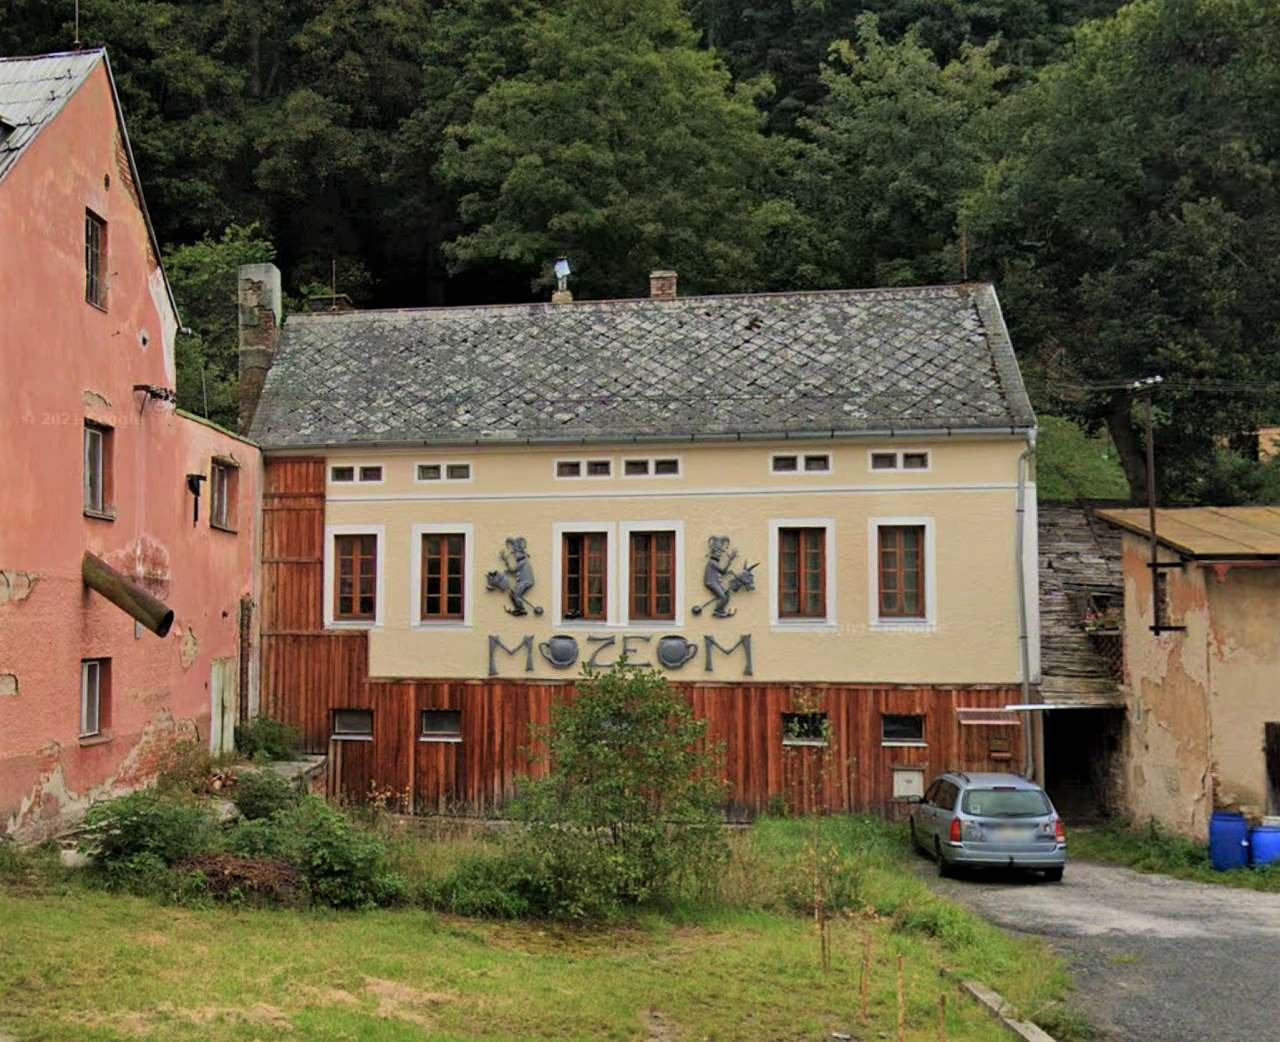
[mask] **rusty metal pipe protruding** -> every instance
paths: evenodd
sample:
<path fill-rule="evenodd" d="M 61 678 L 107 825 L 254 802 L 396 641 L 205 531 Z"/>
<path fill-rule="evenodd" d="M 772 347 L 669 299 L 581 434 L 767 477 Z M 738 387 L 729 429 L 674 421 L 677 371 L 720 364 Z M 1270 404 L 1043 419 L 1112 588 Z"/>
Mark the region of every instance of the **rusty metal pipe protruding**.
<path fill-rule="evenodd" d="M 82 561 L 82 576 L 86 585 L 96 591 L 161 638 L 167 635 L 174 621 L 174 612 L 164 604 L 91 552 L 85 551 Z"/>

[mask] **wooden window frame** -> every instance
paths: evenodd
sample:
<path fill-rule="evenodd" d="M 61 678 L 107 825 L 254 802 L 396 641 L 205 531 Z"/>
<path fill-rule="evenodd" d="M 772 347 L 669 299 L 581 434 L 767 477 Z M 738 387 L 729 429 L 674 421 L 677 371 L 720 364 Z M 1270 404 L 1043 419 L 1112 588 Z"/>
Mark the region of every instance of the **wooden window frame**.
<path fill-rule="evenodd" d="M 680 579 L 678 565 L 679 545 L 678 532 L 669 527 L 637 528 L 628 529 L 626 536 L 628 579 L 626 616 L 629 622 L 675 622 L 678 613 L 677 588 Z M 656 607 L 659 597 L 656 561 L 659 552 L 656 543 L 659 536 L 670 540 L 668 577 L 670 585 L 667 597 L 671 609 L 665 613 L 659 612 Z M 648 541 L 643 553 L 648 559 L 642 611 L 637 612 L 637 584 L 638 540 Z"/>
<path fill-rule="evenodd" d="M 795 524 L 786 524 L 778 527 L 774 550 L 777 558 L 778 580 L 776 594 L 776 606 L 777 616 L 780 621 L 802 621 L 807 622 L 826 621 L 828 617 L 827 592 L 827 581 L 830 564 L 827 559 L 827 529 L 822 526 Z M 788 611 L 785 606 L 785 558 L 783 552 L 783 541 L 793 534 L 797 537 L 797 580 L 796 597 L 798 605 L 804 605 L 814 591 L 808 580 L 808 570 L 804 566 L 804 560 L 815 541 L 821 553 L 821 566 L 818 577 L 816 591 L 820 598 L 820 606 L 817 612 L 808 611 L 801 607 L 794 611 Z"/>
<path fill-rule="evenodd" d="M 114 446 L 114 429 L 110 426 L 86 419 L 84 423 L 83 448 L 83 512 L 86 516 L 101 520 L 113 521 L 115 517 L 113 498 L 114 491 L 112 478 Z M 93 440 L 92 435 L 97 437 L 96 463 L 97 467 L 99 502 L 90 503 L 91 473 L 90 446 Z"/>
<path fill-rule="evenodd" d="M 211 527 L 232 534 L 237 532 L 237 510 L 239 471 L 239 465 L 231 460 L 215 457 L 210 463 L 210 493 L 209 522 Z M 220 474 L 224 476 L 220 485 Z"/>
<path fill-rule="evenodd" d="M 85 301 L 103 312 L 108 311 L 108 221 L 89 209 L 85 209 Z"/>
<path fill-rule="evenodd" d="M 559 537 L 561 570 L 559 607 L 561 619 L 567 623 L 609 623 L 609 574 L 611 531 L 607 528 L 562 531 Z M 583 569 L 580 579 L 581 588 L 579 596 L 583 611 L 579 614 L 570 616 L 570 540 L 583 540 L 580 556 L 583 560 Z M 600 563 L 601 596 L 601 610 L 599 614 L 587 614 L 587 585 L 591 577 L 590 562 L 594 556 Z M 586 540 L 595 538 L 603 541 L 598 554 L 593 554 L 586 545 Z"/>
<path fill-rule="evenodd" d="M 467 534 L 463 531 L 422 531 L 418 538 L 418 551 L 420 555 L 419 584 L 419 622 L 463 622 L 467 617 L 468 597 L 466 588 L 470 577 L 467 570 Z M 449 561 L 456 559 L 459 563 L 461 582 L 460 602 L 457 612 L 448 611 L 449 594 L 447 589 Z M 433 560 L 439 560 L 441 589 L 437 597 L 437 606 L 444 610 L 432 611 L 428 603 L 427 584 L 429 576 L 429 563 Z M 428 540 L 441 540 L 441 552 L 437 555 L 428 555 Z M 461 544 L 456 555 L 447 551 L 447 542 L 453 539 L 461 540 Z"/>
<path fill-rule="evenodd" d="M 782 743 L 783 747 L 803 747 L 826 748 L 830 743 L 830 718 L 826 711 L 801 712 L 797 711 L 788 711 L 781 714 Z M 819 729 L 821 736 L 817 738 L 800 732 L 804 729 L 791 725 L 794 720 L 797 724 L 802 720 L 820 721 Z"/>
<path fill-rule="evenodd" d="M 463 740 L 463 712 L 461 708 L 446 708 L 433 707 L 420 709 L 419 715 L 418 741 L 427 743 L 460 744 Z M 428 713 L 443 713 L 456 714 L 458 726 L 456 731 L 428 730 L 426 722 Z"/>
<path fill-rule="evenodd" d="M 335 530 L 329 535 L 332 566 L 329 605 L 332 623 L 338 625 L 376 626 L 380 621 L 383 544 L 383 532 L 371 529 L 354 530 Z M 372 560 L 373 592 L 374 608 L 372 614 L 361 612 L 345 613 L 341 611 L 341 548 L 345 540 L 372 538 L 375 542 L 371 559 L 359 554 L 357 561 Z M 359 580 L 366 574 L 361 567 L 353 576 L 355 601 L 358 609 L 359 591 Z"/>
<path fill-rule="evenodd" d="M 111 658 L 81 659 L 79 741 L 92 743 L 110 737 L 111 709 Z M 92 674 L 94 681 L 95 716 L 93 729 L 89 729 L 88 712 L 89 679 Z"/>
<path fill-rule="evenodd" d="M 929 618 L 928 575 L 932 565 L 928 558 L 928 531 L 924 524 L 881 524 L 876 527 L 876 561 L 877 619 L 888 621 L 926 622 Z M 919 533 L 918 553 L 920 566 L 916 569 L 916 580 L 915 591 L 919 607 L 918 611 L 908 613 L 904 606 L 900 609 L 886 608 L 884 552 L 886 548 L 886 533 L 892 533 L 896 538 L 895 555 L 897 563 L 894 570 L 898 600 L 904 604 L 907 590 L 904 580 L 905 571 L 902 566 L 903 550 L 903 535 L 908 531 L 915 531 Z"/>

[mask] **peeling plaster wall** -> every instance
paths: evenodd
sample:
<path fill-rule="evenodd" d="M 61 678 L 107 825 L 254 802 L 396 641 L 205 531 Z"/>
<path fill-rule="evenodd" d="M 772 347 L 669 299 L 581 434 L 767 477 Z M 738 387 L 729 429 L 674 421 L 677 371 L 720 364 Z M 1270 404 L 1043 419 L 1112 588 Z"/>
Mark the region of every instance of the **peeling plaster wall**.
<path fill-rule="evenodd" d="M 238 601 L 252 591 L 260 499 L 260 459 L 257 448 L 133 391 L 135 383 L 172 388 L 172 314 L 115 129 L 115 115 L 105 70 L 99 66 L 0 184 L 0 227 L 6 230 L 0 265 L 9 333 L 0 345 L 0 481 L 0 831 L 37 839 L 70 824 L 92 799 L 146 782 L 162 749 L 182 734 L 208 739 L 213 660 L 238 656 Z M 173 607 L 177 621 L 166 639 L 138 630 L 130 617 L 82 585 L 79 562 L 86 548 L 105 559 Z M 83 515 L 83 429 L 86 418 L 112 427 L 112 521 Z M 240 463 L 236 534 L 210 528 L 207 482 L 195 526 L 186 474 L 209 474 L 214 455 Z M 111 716 L 105 740 L 86 744 L 79 739 L 80 662 L 97 657 L 111 658 Z M 108 220 L 108 310 L 100 310 L 84 300 L 84 224 L 86 207 Z"/>
<path fill-rule="evenodd" d="M 1123 567 L 1125 590 L 1125 661 L 1127 716 L 1123 748 L 1125 808 L 1128 818 L 1141 823 L 1154 818 L 1166 828 L 1197 839 L 1206 837 L 1208 818 L 1213 809 L 1211 771 L 1211 720 L 1209 712 L 1209 667 L 1206 652 L 1209 630 L 1209 608 L 1202 569 L 1168 570 L 1170 616 L 1166 621 L 1187 627 L 1185 632 L 1151 634 L 1153 619 L 1148 541 L 1126 532 L 1123 539 Z M 1161 560 L 1176 560 L 1176 556 L 1162 551 Z"/>
<path fill-rule="evenodd" d="M 1218 806 L 1235 807 L 1252 816 L 1267 814 L 1264 727 L 1267 721 L 1280 721 L 1280 569 L 1230 569 L 1219 582 L 1211 568 L 1204 571 L 1212 628 L 1208 645 L 1208 665 L 1211 679 L 1212 749 L 1216 775 L 1216 799 Z"/>

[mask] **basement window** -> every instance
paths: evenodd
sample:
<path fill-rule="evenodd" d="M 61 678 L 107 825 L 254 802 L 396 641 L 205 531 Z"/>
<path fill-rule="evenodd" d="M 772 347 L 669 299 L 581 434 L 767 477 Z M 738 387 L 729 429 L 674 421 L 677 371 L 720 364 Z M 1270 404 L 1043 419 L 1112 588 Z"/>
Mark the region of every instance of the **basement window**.
<path fill-rule="evenodd" d="M 828 746 L 828 717 L 826 713 L 782 713 L 782 745 L 787 746 L 800 746 L 823 747 Z"/>
<path fill-rule="evenodd" d="M 335 740 L 356 741 L 373 741 L 373 710 L 353 709 L 335 709 L 333 713 L 331 738 Z"/>
<path fill-rule="evenodd" d="M 426 742 L 448 742 L 457 743 L 462 741 L 462 714 L 460 710 L 429 709 L 421 711 L 420 740 Z"/>
<path fill-rule="evenodd" d="M 925 745 L 924 734 L 925 717 L 921 715 L 891 714 L 882 714 L 882 745 L 891 746 L 918 746 Z"/>

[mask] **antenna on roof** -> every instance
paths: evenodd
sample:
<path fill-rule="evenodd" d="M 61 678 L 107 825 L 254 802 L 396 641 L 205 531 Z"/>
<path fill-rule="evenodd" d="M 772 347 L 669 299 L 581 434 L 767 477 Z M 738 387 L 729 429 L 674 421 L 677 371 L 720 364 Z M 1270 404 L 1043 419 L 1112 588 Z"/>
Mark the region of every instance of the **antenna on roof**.
<path fill-rule="evenodd" d="M 336 256 L 331 259 L 331 308 L 336 309 L 337 296 L 336 287 Z"/>
<path fill-rule="evenodd" d="M 74 5 L 74 38 L 73 45 L 75 50 L 80 50 L 82 46 L 82 42 L 80 36 L 80 5 L 79 0 L 75 0 Z"/>

